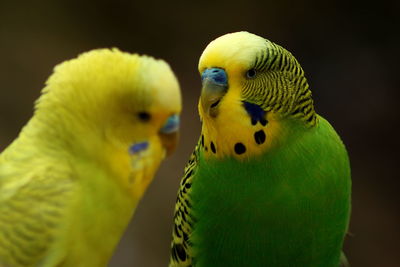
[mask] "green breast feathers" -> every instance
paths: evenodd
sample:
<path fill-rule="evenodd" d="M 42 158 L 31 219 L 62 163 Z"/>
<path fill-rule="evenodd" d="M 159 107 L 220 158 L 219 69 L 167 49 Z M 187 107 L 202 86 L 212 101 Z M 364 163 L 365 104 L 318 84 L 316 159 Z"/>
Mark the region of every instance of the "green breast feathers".
<path fill-rule="evenodd" d="M 343 242 L 349 222 L 351 185 L 349 161 L 345 147 L 333 128 L 326 120 L 315 113 L 310 91 L 303 70 L 295 58 L 283 48 L 261 37 L 245 32 L 238 32 L 219 37 L 208 45 L 200 58 L 199 69 L 202 79 L 202 88 L 199 106 L 199 111 L 202 122 L 202 131 L 199 142 L 187 166 L 179 189 L 175 211 L 170 266 L 308 266 L 339 267 Z"/>

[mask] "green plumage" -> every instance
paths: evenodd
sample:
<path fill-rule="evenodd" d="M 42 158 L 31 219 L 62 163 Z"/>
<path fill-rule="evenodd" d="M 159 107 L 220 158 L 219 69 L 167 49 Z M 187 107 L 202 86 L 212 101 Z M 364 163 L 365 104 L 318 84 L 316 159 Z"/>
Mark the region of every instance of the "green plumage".
<path fill-rule="evenodd" d="M 215 160 L 207 162 L 201 155 L 199 161 L 205 161 L 197 170 L 193 180 L 191 197 L 193 201 L 193 217 L 199 218 L 191 238 L 196 245 L 193 249 L 194 254 L 204 255 L 195 262 L 200 266 L 219 266 L 223 262 L 227 266 L 338 266 L 341 247 L 348 216 L 349 172 L 347 156 L 341 142 L 329 124 L 324 120 L 320 120 L 318 127 L 311 129 L 300 129 L 289 132 L 284 145 L 259 158 L 240 163 L 234 158 L 227 159 L 223 161 Z M 293 122 L 289 127 L 301 128 Z M 204 215 L 207 220 L 201 220 Z"/>
<path fill-rule="evenodd" d="M 203 123 L 202 137 L 186 169 L 177 200 L 170 266 L 254 266 L 339 267 L 343 240 L 347 230 L 350 212 L 350 196 L 351 186 L 349 160 L 344 145 L 330 124 L 324 119 L 313 112 L 304 112 L 302 116 L 293 111 L 301 110 L 298 103 L 291 108 L 292 113 L 283 114 L 265 111 L 266 126 L 252 122 L 251 114 L 246 113 L 239 101 L 232 101 L 231 110 L 240 110 L 239 114 L 244 114 L 244 119 L 238 115 L 232 115 L 231 124 L 244 123 L 237 131 L 219 127 L 225 121 L 207 117 L 207 112 L 200 107 Z M 255 137 L 254 143 L 263 151 L 257 154 L 250 144 L 243 140 L 242 144 L 248 149 L 239 156 L 232 143 L 232 154 L 223 147 L 233 139 L 240 141 L 258 131 L 266 132 L 265 144 Z M 225 118 L 223 114 L 224 106 L 228 105 L 230 98 L 234 98 L 235 80 L 228 67 L 210 62 L 211 67 L 220 67 L 225 69 L 231 82 L 226 94 L 219 99 L 219 117 Z M 302 119 L 305 113 L 314 120 Z M 240 101 L 249 101 L 242 93 Z M 216 49 L 217 43 L 205 50 Z M 210 57 L 211 52 L 202 57 Z M 284 64 L 277 60 L 275 64 Z M 207 86 L 203 80 L 203 86 Z"/>

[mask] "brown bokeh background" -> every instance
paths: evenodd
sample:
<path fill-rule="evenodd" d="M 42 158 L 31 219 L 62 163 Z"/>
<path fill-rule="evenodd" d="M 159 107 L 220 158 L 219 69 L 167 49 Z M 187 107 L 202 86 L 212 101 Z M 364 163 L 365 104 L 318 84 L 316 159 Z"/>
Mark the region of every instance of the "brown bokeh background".
<path fill-rule="evenodd" d="M 399 26 L 396 21 L 400 7 L 399 2 L 343 1 L 274 1 L 144 1 L 100 0 L 92 3 L 74 0 L 56 1 L 45 0 L 41 1 L 0 1 L 0 150 L 4 149 L 17 135 L 19 131 L 32 114 L 32 106 L 54 65 L 87 50 L 103 47 L 117 47 L 125 51 L 144 53 L 168 60 L 181 82 L 184 104 L 180 145 L 175 154 L 164 163 L 140 205 L 109 266 L 134 266 L 155 267 L 167 265 L 174 203 L 180 177 L 187 159 L 199 135 L 200 125 L 197 114 L 197 101 L 200 90 L 200 80 L 197 71 L 197 61 L 202 51 L 211 40 L 225 33 L 242 30 L 253 32 L 284 46 L 296 56 L 305 70 L 314 95 L 317 112 L 325 117 L 333 124 L 347 146 L 352 164 L 353 184 L 353 210 L 350 232 L 345 245 L 346 253 L 353 267 L 381 267 L 400 266 L 400 225 L 398 156 L 399 144 L 398 124 L 399 68 L 398 40 Z"/>

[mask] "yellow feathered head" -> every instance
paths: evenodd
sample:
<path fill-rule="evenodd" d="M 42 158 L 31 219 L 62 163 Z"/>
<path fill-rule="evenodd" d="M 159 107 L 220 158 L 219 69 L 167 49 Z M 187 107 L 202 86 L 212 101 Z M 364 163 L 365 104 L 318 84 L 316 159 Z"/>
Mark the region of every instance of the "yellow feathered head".
<path fill-rule="evenodd" d="M 76 58 L 65 62 L 55 67 L 54 74 L 49 78 L 41 96 L 37 102 L 34 116 L 36 125 L 41 124 L 46 132 L 45 136 L 52 134 L 65 149 L 82 157 L 88 157 L 105 164 L 111 163 L 110 168 L 117 176 L 126 176 L 126 172 L 130 171 L 130 179 L 132 184 L 150 180 L 162 159 L 173 151 L 177 143 L 179 123 L 179 116 L 181 109 L 181 99 L 178 81 L 167 63 L 148 56 L 143 56 L 122 52 L 117 49 L 98 49 L 83 54 Z"/>

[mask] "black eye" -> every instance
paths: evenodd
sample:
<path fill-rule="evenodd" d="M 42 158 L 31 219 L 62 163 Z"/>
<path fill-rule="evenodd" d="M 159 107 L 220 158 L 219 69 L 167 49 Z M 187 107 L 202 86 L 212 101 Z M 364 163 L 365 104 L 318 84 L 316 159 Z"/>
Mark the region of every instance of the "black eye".
<path fill-rule="evenodd" d="M 247 71 L 246 74 L 247 78 L 253 78 L 255 77 L 257 73 L 255 69 L 251 69 Z"/>
<path fill-rule="evenodd" d="M 141 120 L 143 122 L 147 122 L 151 119 L 151 115 L 147 112 L 139 112 L 137 115 L 140 121 Z"/>

